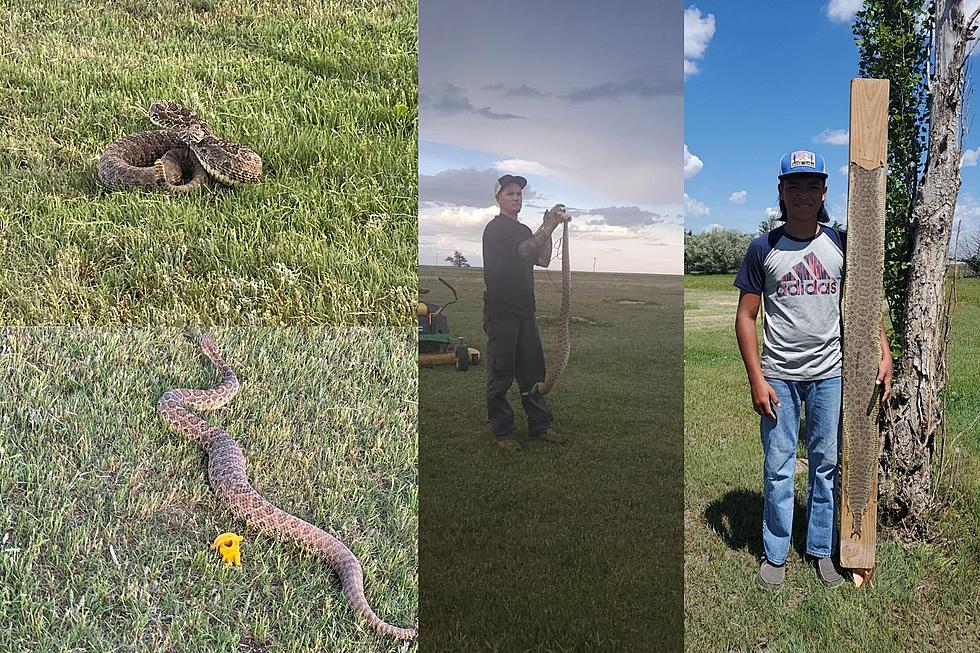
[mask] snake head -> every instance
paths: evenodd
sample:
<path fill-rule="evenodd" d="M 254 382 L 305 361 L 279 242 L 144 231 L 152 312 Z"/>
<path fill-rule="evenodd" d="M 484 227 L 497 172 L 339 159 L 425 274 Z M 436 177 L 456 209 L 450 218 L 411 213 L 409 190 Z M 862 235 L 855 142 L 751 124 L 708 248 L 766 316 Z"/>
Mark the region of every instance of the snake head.
<path fill-rule="evenodd" d="M 181 127 L 176 130 L 176 135 L 178 139 L 187 145 L 197 145 L 210 135 L 201 124 L 192 123 Z"/>
<path fill-rule="evenodd" d="M 200 337 L 199 344 L 202 350 L 217 355 L 218 353 L 218 347 L 214 340 L 206 333 L 201 332 Z"/>

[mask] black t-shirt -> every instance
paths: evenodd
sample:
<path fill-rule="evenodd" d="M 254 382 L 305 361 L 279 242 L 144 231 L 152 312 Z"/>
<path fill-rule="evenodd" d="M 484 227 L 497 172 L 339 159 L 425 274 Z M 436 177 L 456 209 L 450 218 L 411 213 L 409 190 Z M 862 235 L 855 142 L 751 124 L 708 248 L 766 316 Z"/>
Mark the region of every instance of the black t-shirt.
<path fill-rule="evenodd" d="M 523 259 L 518 254 L 518 245 L 532 236 L 531 230 L 514 218 L 498 215 L 486 225 L 483 235 L 483 257 L 485 282 L 484 305 L 484 318 L 499 318 L 503 317 L 530 318 L 534 316 L 535 307 L 534 294 L 533 267 L 535 262 L 533 258 Z"/>

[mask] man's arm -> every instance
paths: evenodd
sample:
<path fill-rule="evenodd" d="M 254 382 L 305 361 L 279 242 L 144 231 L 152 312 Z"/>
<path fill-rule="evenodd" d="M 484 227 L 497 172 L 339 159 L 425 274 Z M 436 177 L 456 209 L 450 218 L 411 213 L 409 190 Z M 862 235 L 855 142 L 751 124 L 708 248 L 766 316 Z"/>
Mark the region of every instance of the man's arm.
<path fill-rule="evenodd" d="M 552 232 L 563 222 L 561 214 L 555 209 L 563 205 L 557 205 L 545 213 L 542 224 L 532 237 L 521 242 L 518 246 L 518 254 L 521 258 L 525 259 L 534 257 L 537 265 L 546 267 L 550 264 L 553 247 L 552 242 Z"/>
<path fill-rule="evenodd" d="M 553 252 L 553 238 L 549 233 L 549 237 L 545 241 L 543 245 L 539 250 L 538 257 L 535 263 L 541 267 L 548 267 L 551 261 Z"/>
<path fill-rule="evenodd" d="M 742 290 L 740 296 L 736 314 L 735 329 L 739 348 L 749 380 L 754 411 L 761 415 L 766 415 L 776 419 L 770 403 L 774 403 L 777 407 L 781 405 L 775 392 L 765 379 L 762 372 L 756 330 L 756 322 L 761 302 L 761 296 Z"/>
<path fill-rule="evenodd" d="M 893 373 L 893 359 L 886 331 L 882 320 L 880 328 L 881 356 L 876 383 L 882 385 L 881 403 L 885 403 L 891 394 L 891 390 Z"/>
<path fill-rule="evenodd" d="M 555 226 L 548 228 L 546 224 L 542 224 L 532 237 L 520 242 L 518 246 L 518 254 L 522 259 L 535 258 L 535 264 L 545 267 L 550 263 L 552 248 L 552 236 Z"/>

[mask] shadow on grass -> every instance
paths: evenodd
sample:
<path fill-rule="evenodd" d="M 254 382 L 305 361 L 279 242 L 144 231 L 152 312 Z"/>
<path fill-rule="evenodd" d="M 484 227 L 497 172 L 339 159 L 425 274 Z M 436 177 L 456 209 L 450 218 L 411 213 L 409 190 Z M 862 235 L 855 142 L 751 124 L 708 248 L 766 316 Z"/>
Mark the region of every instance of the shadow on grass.
<path fill-rule="evenodd" d="M 742 489 L 729 491 L 720 498 L 709 504 L 704 513 L 704 517 L 709 527 L 733 550 L 746 550 L 760 561 L 764 556 L 761 528 L 762 522 L 763 496 L 759 491 Z M 800 557 L 804 557 L 806 533 L 806 511 L 799 498 L 795 498 L 792 537 L 792 546 Z"/>

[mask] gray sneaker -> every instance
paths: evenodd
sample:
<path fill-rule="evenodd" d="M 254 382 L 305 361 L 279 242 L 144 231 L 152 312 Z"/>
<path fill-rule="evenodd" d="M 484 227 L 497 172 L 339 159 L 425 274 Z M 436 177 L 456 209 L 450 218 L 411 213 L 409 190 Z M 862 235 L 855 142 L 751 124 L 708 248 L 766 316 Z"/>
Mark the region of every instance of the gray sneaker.
<path fill-rule="evenodd" d="M 758 576 L 758 581 L 761 586 L 767 589 L 779 589 L 782 585 L 785 579 L 785 563 L 781 565 L 773 565 L 768 560 L 764 560 L 760 568 Z"/>
<path fill-rule="evenodd" d="M 820 579 L 823 584 L 828 587 L 835 587 L 841 585 L 845 580 L 830 557 L 825 557 L 816 559 L 817 572 Z"/>

